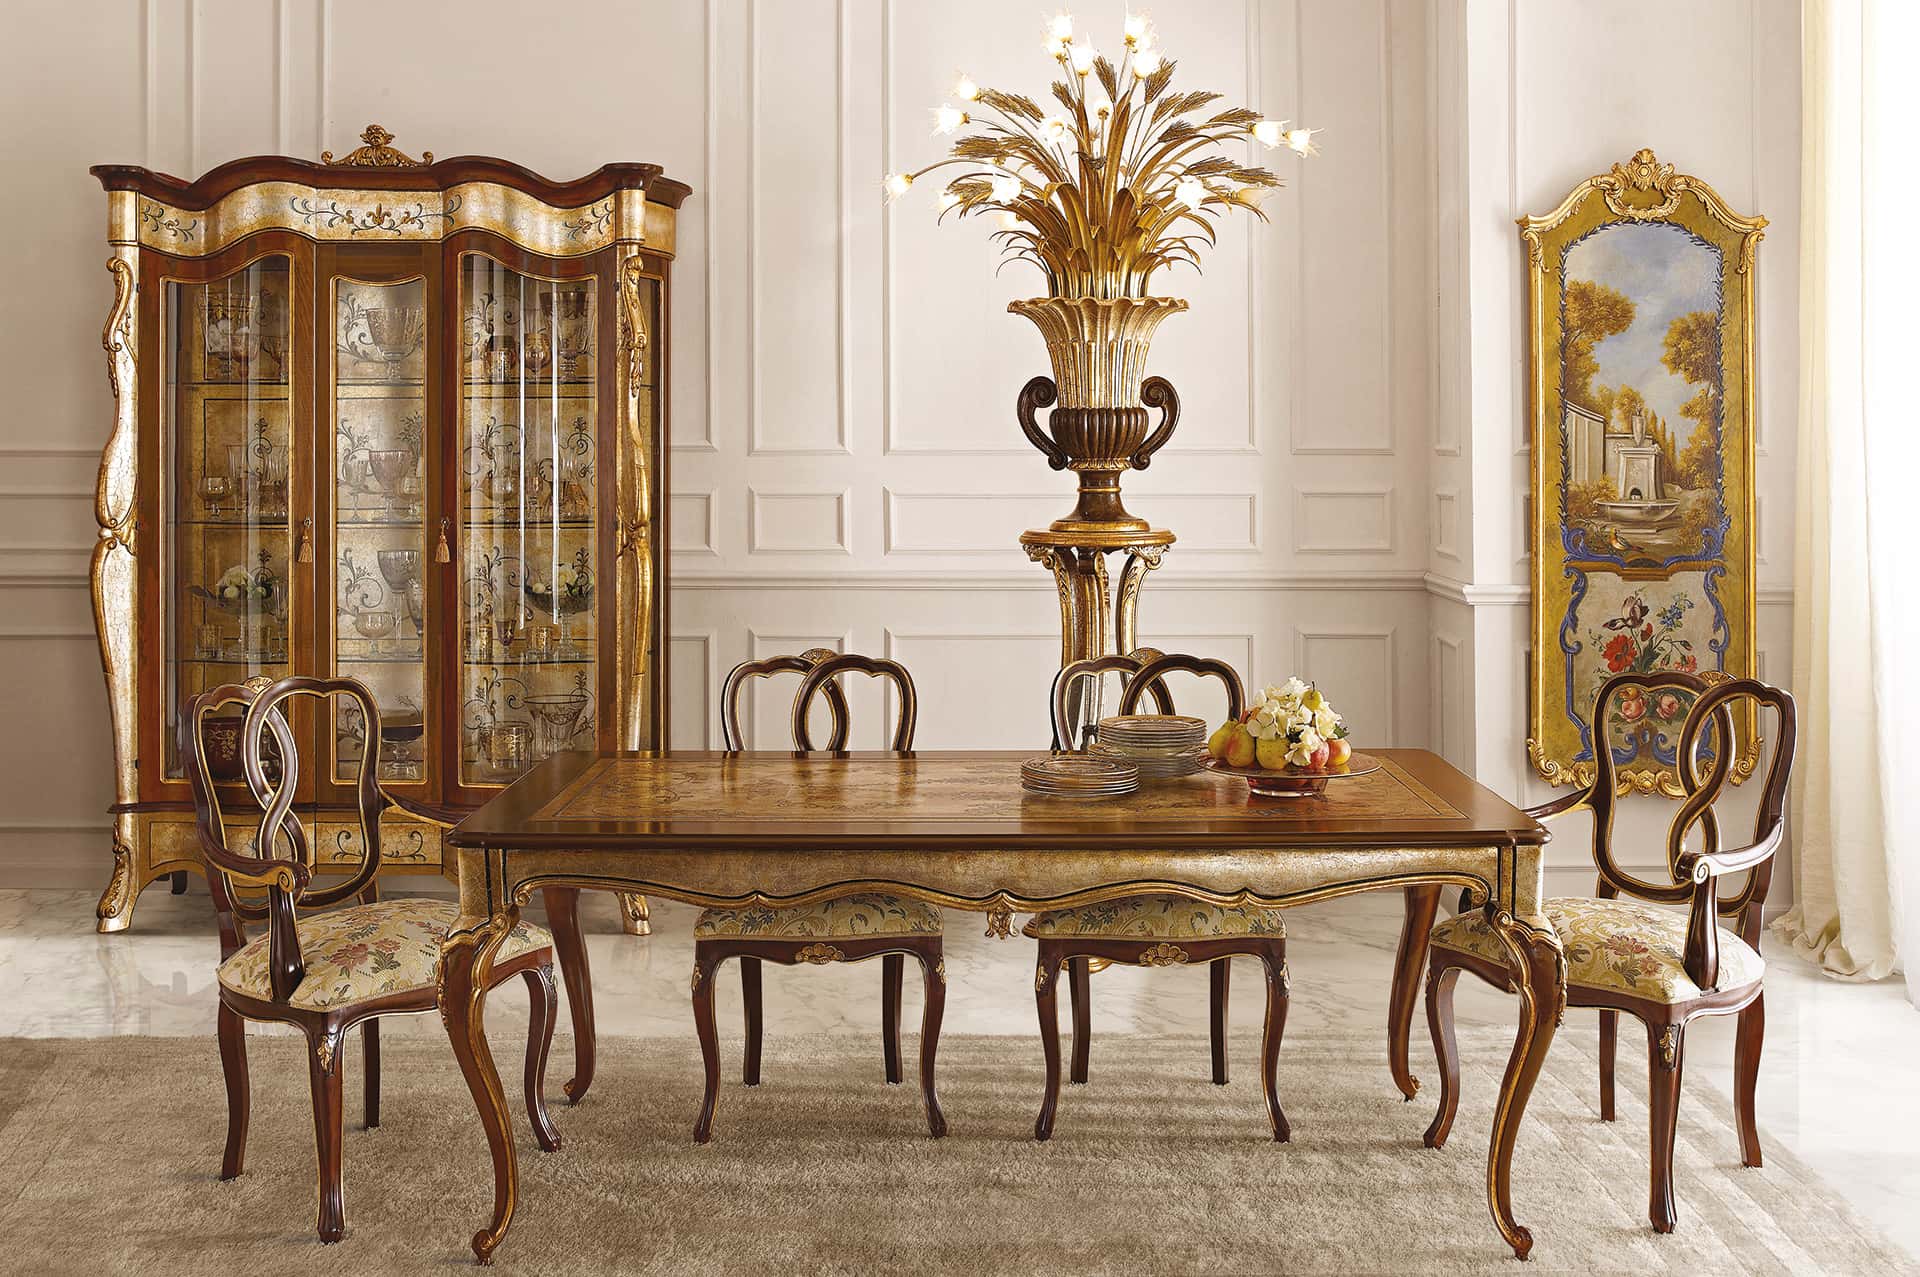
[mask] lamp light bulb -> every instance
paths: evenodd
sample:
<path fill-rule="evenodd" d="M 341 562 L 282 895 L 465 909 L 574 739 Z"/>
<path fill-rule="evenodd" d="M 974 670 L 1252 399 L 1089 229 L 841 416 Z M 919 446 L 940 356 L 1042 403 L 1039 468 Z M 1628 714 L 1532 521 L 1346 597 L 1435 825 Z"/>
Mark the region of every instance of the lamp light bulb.
<path fill-rule="evenodd" d="M 1286 121 L 1263 119 L 1252 125 L 1250 131 L 1253 137 L 1268 148 L 1274 148 L 1280 145 L 1285 138 Z"/>
<path fill-rule="evenodd" d="M 992 199 L 997 203 L 1006 204 L 1018 198 L 1023 186 L 1022 178 L 1014 174 L 1001 174 L 993 177 L 990 182 Z"/>
<path fill-rule="evenodd" d="M 1174 184 L 1172 197 L 1175 202 L 1193 210 L 1197 210 L 1209 193 L 1205 183 L 1198 178 L 1187 176 L 1180 179 Z"/>
<path fill-rule="evenodd" d="M 895 173 L 887 176 L 884 181 L 884 188 L 888 197 L 889 201 L 896 200 L 907 194 L 913 183 L 913 175 L 905 173 Z"/>
<path fill-rule="evenodd" d="M 1038 131 L 1045 141 L 1056 143 L 1063 141 L 1068 135 L 1069 125 L 1063 117 L 1056 115 L 1045 118 L 1038 126 Z"/>
<path fill-rule="evenodd" d="M 1076 43 L 1070 46 L 1070 58 L 1074 71 L 1078 74 L 1084 76 L 1090 72 L 1099 55 L 1093 45 L 1089 43 Z"/>
<path fill-rule="evenodd" d="M 1138 76 L 1149 76 L 1157 72 L 1163 64 L 1163 58 L 1159 50 L 1151 47 L 1135 50 L 1132 59 L 1133 69 Z"/>
<path fill-rule="evenodd" d="M 967 112 L 947 104 L 943 104 L 934 110 L 935 122 L 935 132 L 943 135 L 952 133 L 970 121 L 970 117 Z"/>
<path fill-rule="evenodd" d="M 1151 22 L 1146 14 L 1129 12 L 1125 17 L 1124 28 L 1125 40 L 1129 46 L 1151 43 Z"/>
<path fill-rule="evenodd" d="M 1057 41 L 1070 41 L 1074 33 L 1074 20 L 1070 14 L 1062 12 L 1057 14 L 1049 21 L 1048 30 L 1050 36 Z"/>
<path fill-rule="evenodd" d="M 981 93 L 980 86 L 969 76 L 962 74 L 954 86 L 954 95 L 964 101 L 977 101 Z"/>
<path fill-rule="evenodd" d="M 1283 140 L 1286 146 L 1300 156 L 1309 156 L 1318 154 L 1318 148 L 1312 140 L 1315 134 L 1321 130 L 1301 127 L 1285 131 Z"/>

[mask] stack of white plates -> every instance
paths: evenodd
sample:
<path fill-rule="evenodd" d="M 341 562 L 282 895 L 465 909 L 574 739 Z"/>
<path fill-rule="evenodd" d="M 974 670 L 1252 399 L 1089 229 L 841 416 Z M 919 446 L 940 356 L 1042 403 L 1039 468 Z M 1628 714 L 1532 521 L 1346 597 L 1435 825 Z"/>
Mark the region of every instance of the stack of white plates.
<path fill-rule="evenodd" d="M 1143 780 L 1173 779 L 1198 773 L 1206 754 L 1207 725 L 1203 719 L 1178 715 L 1131 715 L 1102 718 L 1098 725 L 1095 741 L 1088 752 L 1090 756 L 1134 765 Z"/>
<path fill-rule="evenodd" d="M 1029 758 L 1022 765 L 1022 785 L 1029 792 L 1057 797 L 1094 798 L 1117 796 L 1133 792 L 1138 786 L 1142 774 L 1137 768 L 1126 763 L 1083 755 L 1052 755 Z"/>

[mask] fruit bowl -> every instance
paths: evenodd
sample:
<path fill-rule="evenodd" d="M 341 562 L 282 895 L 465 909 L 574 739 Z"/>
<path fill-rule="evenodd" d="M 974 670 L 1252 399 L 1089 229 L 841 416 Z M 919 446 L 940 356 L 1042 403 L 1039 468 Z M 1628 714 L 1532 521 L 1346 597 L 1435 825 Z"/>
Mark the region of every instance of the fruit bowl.
<path fill-rule="evenodd" d="M 1362 776 L 1380 770 L 1382 763 L 1372 756 L 1354 752 L 1343 765 L 1314 769 L 1293 766 L 1277 769 L 1257 767 L 1236 767 L 1220 759 L 1207 757 L 1202 764 L 1209 771 L 1246 779 L 1252 796 L 1262 798 L 1285 798 L 1313 796 L 1323 793 L 1330 780 Z"/>

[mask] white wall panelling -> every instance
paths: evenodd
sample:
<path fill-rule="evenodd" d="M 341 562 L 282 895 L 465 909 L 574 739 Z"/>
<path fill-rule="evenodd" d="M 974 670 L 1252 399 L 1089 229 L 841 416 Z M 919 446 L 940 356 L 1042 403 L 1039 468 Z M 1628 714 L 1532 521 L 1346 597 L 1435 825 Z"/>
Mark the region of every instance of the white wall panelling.
<path fill-rule="evenodd" d="M 1021 439 L 1012 410 L 1021 383 L 1048 368 L 1038 333 L 1004 306 L 1040 289 L 1031 271 L 999 265 L 983 224 L 935 224 L 936 182 L 883 209 L 879 175 L 934 159 L 927 109 L 948 97 L 955 73 L 1045 96 L 1037 10 L 1028 0 L 984 0 L 962 7 L 880 0 L 594 0 L 526 15 L 512 0 L 468 0 L 456 25 L 442 7 L 361 0 L 103 0 L 46 10 L 0 53 L 0 102 L 35 126 L 8 134 L 8 158 L 35 199 L 0 206 L 0 242 L 18 305 L 0 308 L 0 368 L 15 391 L 1 428 L 0 592 L 8 617 L 0 718 L 71 749 L 18 751 L 0 771 L 0 864 L 85 856 L 80 882 L 99 878 L 108 791 L 107 724 L 85 593 L 93 463 L 111 417 L 97 343 L 109 292 L 92 162 L 135 162 L 187 176 L 245 153 L 342 151 L 369 119 L 388 125 L 410 152 L 501 154 L 562 179 L 615 159 L 655 160 L 696 188 L 682 215 L 672 297 L 672 741 L 716 743 L 717 679 L 747 654 L 821 644 L 900 653 L 925 691 L 920 739 L 927 746 L 1042 742 L 1058 612 L 1049 578 L 1014 540 L 1070 508 L 1072 486 Z M 1774 220 L 1759 260 L 1764 585 L 1784 584 L 1790 552 L 1798 37 L 1791 0 L 1588 6 L 1568 0 L 1195 0 L 1154 14 L 1183 82 L 1328 129 L 1317 161 L 1249 148 L 1289 183 L 1264 201 L 1272 221 L 1229 220 L 1202 275 L 1172 271 L 1154 285 L 1192 304 L 1159 331 L 1152 366 L 1181 392 L 1182 424 L 1150 469 L 1125 477 L 1128 505 L 1181 538 L 1142 595 L 1141 640 L 1222 654 L 1258 685 L 1300 670 L 1323 679 L 1366 743 L 1434 744 L 1517 785 L 1510 671 L 1475 667 L 1524 617 L 1518 342 L 1522 329 L 1513 215 L 1556 201 L 1570 183 L 1645 144 Z M 881 690 L 855 679 L 858 742 L 879 743 Z M 1762 640 L 1776 666 L 1790 657 L 1786 607 L 1764 605 Z M 1123 14 L 1117 3 L 1078 16 L 1109 47 Z M 1559 68 L 1589 63 L 1613 70 L 1569 97 Z M 754 738 L 785 743 L 776 690 Z"/>

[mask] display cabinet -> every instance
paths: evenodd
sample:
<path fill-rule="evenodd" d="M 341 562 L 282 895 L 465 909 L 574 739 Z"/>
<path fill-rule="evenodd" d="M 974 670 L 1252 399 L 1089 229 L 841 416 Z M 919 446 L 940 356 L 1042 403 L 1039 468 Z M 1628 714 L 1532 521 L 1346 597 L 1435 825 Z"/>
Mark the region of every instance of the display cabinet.
<path fill-rule="evenodd" d="M 230 162 L 191 182 L 130 166 L 92 168 L 108 193 L 113 302 L 103 335 L 117 414 L 100 470 L 91 586 L 113 721 L 116 772 L 112 864 L 98 911 L 102 931 L 125 929 L 140 890 L 165 875 L 200 869 L 176 724 L 185 701 L 211 685 L 294 673 L 355 676 L 374 690 L 379 722 L 345 711 L 295 724 L 302 745 L 297 794 L 323 862 L 352 858 L 349 784 L 370 733 L 380 733 L 382 784 L 426 807 L 461 812 L 552 752 L 581 747 L 653 748 L 664 741 L 666 294 L 677 210 L 689 190 L 650 164 L 610 164 L 577 181 L 552 182 L 497 158 L 411 159 L 376 125 L 340 160 L 258 157 Z M 382 852 L 402 870 L 440 871 L 438 830 L 393 814 Z M 238 718 L 210 726 L 211 771 L 240 785 Z M 644 929 L 644 901 L 627 901 L 629 927 Z"/>

